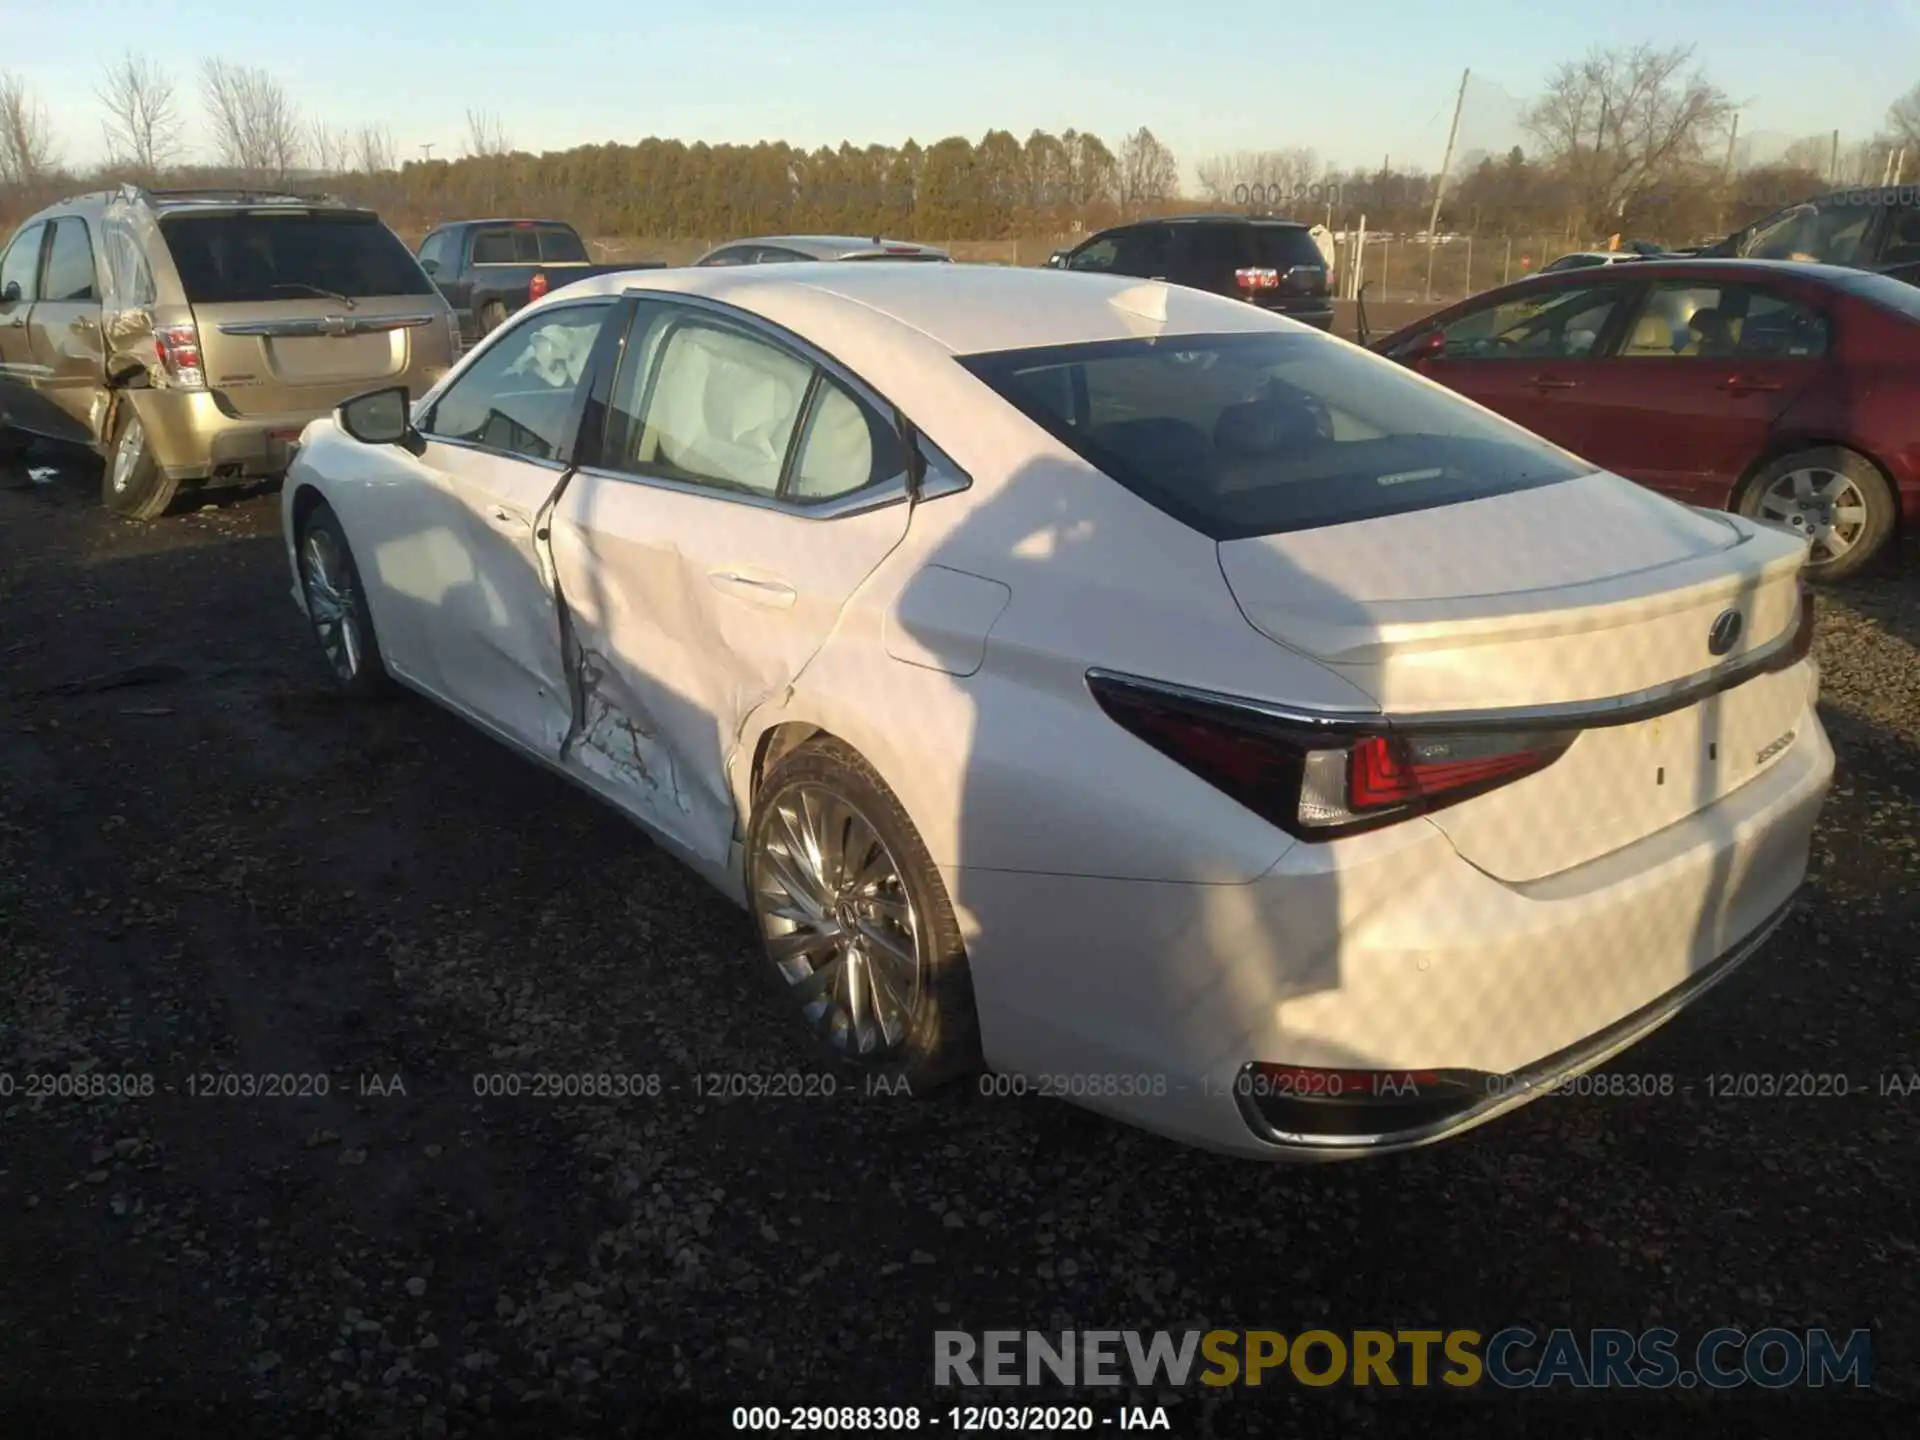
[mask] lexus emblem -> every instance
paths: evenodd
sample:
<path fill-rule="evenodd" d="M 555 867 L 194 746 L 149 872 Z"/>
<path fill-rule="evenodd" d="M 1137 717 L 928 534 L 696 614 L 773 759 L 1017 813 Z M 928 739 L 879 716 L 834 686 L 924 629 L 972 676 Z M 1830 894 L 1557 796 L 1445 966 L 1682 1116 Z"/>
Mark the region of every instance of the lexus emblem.
<path fill-rule="evenodd" d="M 1709 631 L 1708 646 L 1710 653 L 1715 656 L 1724 656 L 1732 650 L 1740 638 L 1743 628 L 1743 617 L 1737 609 L 1727 609 L 1717 616 Z"/>

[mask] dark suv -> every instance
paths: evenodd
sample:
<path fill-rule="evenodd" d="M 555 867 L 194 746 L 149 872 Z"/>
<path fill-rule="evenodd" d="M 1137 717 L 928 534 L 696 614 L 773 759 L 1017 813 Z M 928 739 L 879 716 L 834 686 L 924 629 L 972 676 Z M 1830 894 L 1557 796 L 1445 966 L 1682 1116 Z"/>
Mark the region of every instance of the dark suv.
<path fill-rule="evenodd" d="M 1239 299 L 1324 330 L 1332 330 L 1333 312 L 1326 259 L 1306 225 L 1293 221 L 1230 215 L 1158 217 L 1104 230 L 1069 251 L 1056 252 L 1048 263 L 1057 268 L 1158 279 Z"/>
<path fill-rule="evenodd" d="M 1760 219 L 1713 245 L 1689 253 L 1705 257 L 1810 261 L 1884 273 L 1910 283 L 1920 284 L 1920 184 L 1892 186 L 1862 186 L 1818 196 Z"/>

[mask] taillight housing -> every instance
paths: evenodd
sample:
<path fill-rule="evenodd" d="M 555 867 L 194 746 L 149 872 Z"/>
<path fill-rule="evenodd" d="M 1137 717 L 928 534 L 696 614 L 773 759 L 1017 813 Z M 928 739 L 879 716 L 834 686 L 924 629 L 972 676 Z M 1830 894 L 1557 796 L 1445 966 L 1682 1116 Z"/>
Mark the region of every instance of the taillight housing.
<path fill-rule="evenodd" d="M 445 312 L 444 319 L 448 332 L 450 347 L 450 355 L 449 364 L 457 363 L 464 352 L 464 344 L 461 330 L 457 316 L 450 309 Z"/>
<path fill-rule="evenodd" d="M 1798 611 L 1794 634 L 1782 662 L 1783 665 L 1791 665 L 1805 659 L 1812 651 L 1816 633 L 1816 606 L 1815 595 L 1811 585 L 1803 574 L 1798 581 Z"/>
<path fill-rule="evenodd" d="M 193 323 L 155 327 L 154 334 L 156 355 L 169 386 L 176 389 L 203 390 L 207 387 L 197 328 Z"/>
<path fill-rule="evenodd" d="M 549 281 L 545 271 L 537 271 L 530 280 L 529 287 L 529 302 L 540 299 L 548 293 L 549 287 Z"/>
<path fill-rule="evenodd" d="M 1242 290 L 1252 292 L 1268 291 L 1278 289 L 1281 283 L 1280 271 L 1274 268 L 1252 267 L 1236 269 L 1235 274 L 1236 283 Z"/>
<path fill-rule="evenodd" d="M 1108 715 L 1136 736 L 1284 831 L 1304 840 L 1330 840 L 1393 824 L 1461 802 L 1544 769 L 1564 754 L 1578 736 L 1578 730 L 1395 730 L 1388 721 L 1331 726 L 1295 719 L 1250 703 L 1173 693 L 1154 685 L 1097 672 L 1087 679 L 1092 695 Z"/>

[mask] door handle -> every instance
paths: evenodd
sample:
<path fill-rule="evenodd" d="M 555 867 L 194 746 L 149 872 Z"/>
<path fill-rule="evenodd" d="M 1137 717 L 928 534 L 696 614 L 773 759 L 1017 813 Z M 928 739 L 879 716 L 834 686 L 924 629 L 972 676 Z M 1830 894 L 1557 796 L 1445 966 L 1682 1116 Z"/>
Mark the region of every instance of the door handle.
<path fill-rule="evenodd" d="M 90 316 L 83 315 L 76 318 L 72 323 L 72 328 L 81 332 L 92 332 L 98 328 L 97 322 Z"/>
<path fill-rule="evenodd" d="M 1736 376 L 1725 382 L 1725 387 L 1731 394 L 1738 395 L 1760 392 L 1777 392 L 1783 388 L 1779 382 L 1754 379 Z"/>
<path fill-rule="evenodd" d="M 527 529 L 530 522 L 523 516 L 519 515 L 500 505 L 490 505 L 487 509 L 488 518 L 498 526 L 513 529 Z"/>
<path fill-rule="evenodd" d="M 1550 390 L 1562 390 L 1576 388 L 1580 382 L 1548 376 L 1536 376 L 1526 382 L 1529 386 L 1543 391 Z"/>
<path fill-rule="evenodd" d="M 26 323 L 26 317 L 23 315 L 10 319 L 5 322 L 7 328 L 23 328 Z"/>
<path fill-rule="evenodd" d="M 751 602 L 776 608 L 787 608 L 794 603 L 796 593 L 793 587 L 777 580 L 762 579 L 730 571 L 710 571 L 709 580 L 716 588 L 736 594 Z"/>

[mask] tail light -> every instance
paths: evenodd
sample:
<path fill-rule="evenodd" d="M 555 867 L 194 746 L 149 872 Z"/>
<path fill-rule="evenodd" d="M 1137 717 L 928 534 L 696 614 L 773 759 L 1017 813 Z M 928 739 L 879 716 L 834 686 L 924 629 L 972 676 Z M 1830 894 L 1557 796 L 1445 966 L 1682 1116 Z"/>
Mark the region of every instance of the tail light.
<path fill-rule="evenodd" d="M 1782 663 L 1791 665 L 1806 658 L 1812 651 L 1816 630 L 1816 608 L 1814 591 L 1803 575 L 1798 582 L 1798 608 L 1796 629 Z"/>
<path fill-rule="evenodd" d="M 450 348 L 449 364 L 457 363 L 463 354 L 464 348 L 463 338 L 457 316 L 450 309 L 445 312 L 444 319 L 448 332 Z"/>
<path fill-rule="evenodd" d="M 1267 291 L 1279 288 L 1281 281 L 1280 273 L 1276 268 L 1239 268 L 1235 272 L 1236 284 L 1243 290 L 1251 292 Z"/>
<path fill-rule="evenodd" d="M 207 388 L 197 327 L 191 323 L 156 327 L 154 333 L 156 354 L 170 386 L 177 389 L 200 390 Z"/>
<path fill-rule="evenodd" d="M 1568 730 L 1399 734 L 1387 726 L 1338 732 L 1265 713 L 1256 706 L 1180 696 L 1114 676 L 1090 675 L 1089 688 L 1104 711 L 1124 728 L 1286 832 L 1306 840 L 1325 840 L 1373 829 L 1451 805 L 1546 768 L 1567 751 L 1579 732 Z"/>
<path fill-rule="evenodd" d="M 542 271 L 536 271 L 529 284 L 529 302 L 538 300 L 548 293 L 549 283 L 546 273 Z"/>

